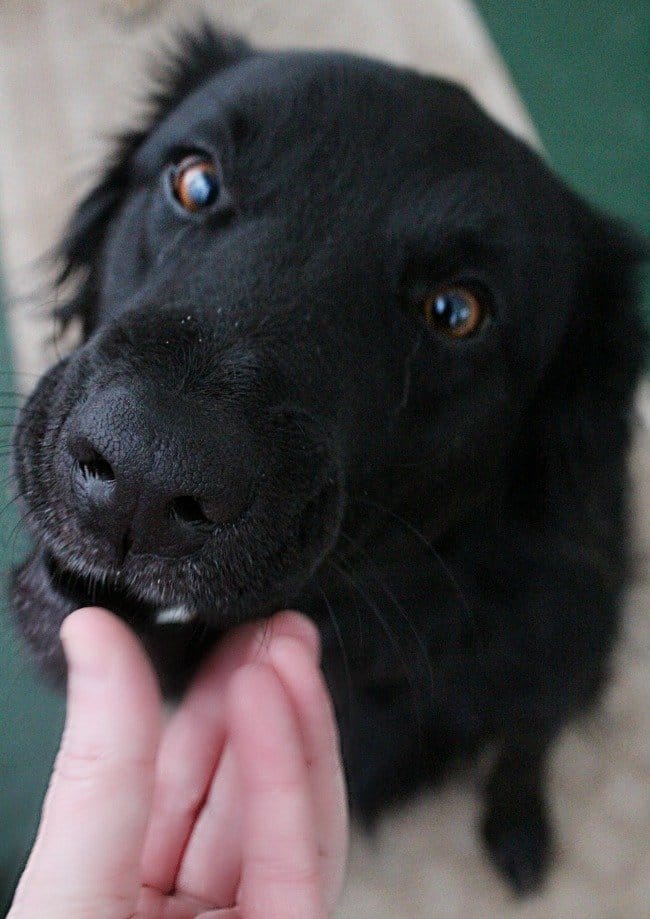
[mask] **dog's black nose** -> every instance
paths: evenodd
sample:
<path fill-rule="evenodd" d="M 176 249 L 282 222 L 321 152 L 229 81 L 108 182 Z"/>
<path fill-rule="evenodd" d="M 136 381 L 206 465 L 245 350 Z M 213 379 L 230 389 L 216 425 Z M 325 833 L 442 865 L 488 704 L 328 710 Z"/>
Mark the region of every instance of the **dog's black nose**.
<path fill-rule="evenodd" d="M 170 557 L 186 556 L 199 549 L 216 529 L 237 520 L 251 501 L 254 465 L 246 431 L 232 420 L 201 417 L 200 409 L 169 398 L 149 405 L 126 389 L 114 387 L 90 397 L 65 425 L 63 456 L 58 468 L 63 476 L 70 476 L 71 512 L 81 520 L 85 529 L 113 545 L 119 560 L 129 552 Z"/>

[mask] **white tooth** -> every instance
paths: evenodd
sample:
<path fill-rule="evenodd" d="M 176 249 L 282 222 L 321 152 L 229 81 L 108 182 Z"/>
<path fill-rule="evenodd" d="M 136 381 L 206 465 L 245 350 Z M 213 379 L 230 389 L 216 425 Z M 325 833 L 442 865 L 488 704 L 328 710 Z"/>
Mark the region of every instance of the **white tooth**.
<path fill-rule="evenodd" d="M 185 605 L 178 605 L 176 606 L 161 609 L 156 613 L 155 620 L 158 625 L 182 623 L 186 623 L 195 619 L 197 615 L 195 611 Z"/>

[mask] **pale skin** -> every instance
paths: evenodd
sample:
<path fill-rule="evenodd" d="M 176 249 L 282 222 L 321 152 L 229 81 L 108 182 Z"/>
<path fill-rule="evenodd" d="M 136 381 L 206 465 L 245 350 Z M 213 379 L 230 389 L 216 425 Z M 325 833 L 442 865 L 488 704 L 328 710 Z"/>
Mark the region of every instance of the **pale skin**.
<path fill-rule="evenodd" d="M 324 919 L 331 914 L 341 890 L 348 836 L 347 806 L 334 713 L 319 667 L 319 642 L 315 627 L 297 612 L 278 613 L 269 623 L 245 625 L 231 634 L 203 665 L 180 706 L 164 726 L 158 684 L 141 644 L 122 622 L 105 610 L 89 607 L 66 618 L 61 634 L 69 665 L 67 722 L 43 810 L 39 832 L 7 919 L 265 919 Z"/>

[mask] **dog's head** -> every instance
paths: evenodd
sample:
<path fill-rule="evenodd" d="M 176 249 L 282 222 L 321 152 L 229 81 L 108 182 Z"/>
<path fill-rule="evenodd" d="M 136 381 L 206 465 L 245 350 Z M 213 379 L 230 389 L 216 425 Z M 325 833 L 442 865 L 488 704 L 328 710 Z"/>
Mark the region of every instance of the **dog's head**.
<path fill-rule="evenodd" d="M 489 499 L 517 486 L 528 503 L 545 499 L 539 458 L 562 432 L 572 441 L 569 462 L 596 487 L 609 430 L 622 422 L 641 359 L 641 332 L 632 302 L 631 275 L 640 254 L 623 231 L 589 210 L 557 180 L 535 154 L 496 125 L 457 86 L 387 65 L 337 54 L 259 53 L 212 33 L 186 44 L 158 96 L 148 128 L 125 137 L 104 177 L 76 212 L 63 246 L 64 276 L 77 279 L 76 293 L 60 310 L 61 319 L 81 318 L 84 334 L 80 347 L 46 374 L 22 413 L 15 440 L 17 478 L 36 548 L 14 580 L 14 607 L 22 628 L 47 669 L 62 668 L 57 635 L 62 618 L 76 606 L 97 601 L 120 612 L 145 636 L 154 658 L 170 677 L 191 655 L 199 621 L 210 634 L 292 602 L 336 545 L 342 527 L 371 528 L 376 501 L 417 522 L 431 538 L 442 537 Z"/>

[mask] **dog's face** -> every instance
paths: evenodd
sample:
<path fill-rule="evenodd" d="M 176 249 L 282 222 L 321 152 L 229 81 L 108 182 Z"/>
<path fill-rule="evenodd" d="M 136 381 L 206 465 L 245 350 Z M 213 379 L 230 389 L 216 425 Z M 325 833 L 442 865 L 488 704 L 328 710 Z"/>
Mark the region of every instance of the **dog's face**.
<path fill-rule="evenodd" d="M 158 665 L 170 682 L 192 657 L 195 640 L 291 603 L 336 545 L 340 532 L 371 527 L 375 500 L 420 523 L 430 539 L 440 537 L 508 482 L 515 450 L 541 388 L 577 319 L 593 220 L 532 152 L 490 121 L 461 90 L 449 84 L 371 62 L 335 55 L 257 54 L 227 46 L 217 67 L 210 55 L 177 75 L 151 129 L 128 138 L 104 181 L 81 207 L 64 248 L 70 271 L 81 272 L 79 294 L 67 309 L 84 319 L 82 346 L 47 373 L 22 413 L 15 440 L 17 477 L 36 549 L 14 580 L 14 604 L 19 622 L 47 670 L 62 668 L 57 635 L 62 618 L 76 606 L 97 601 L 124 615 L 144 637 Z"/>

